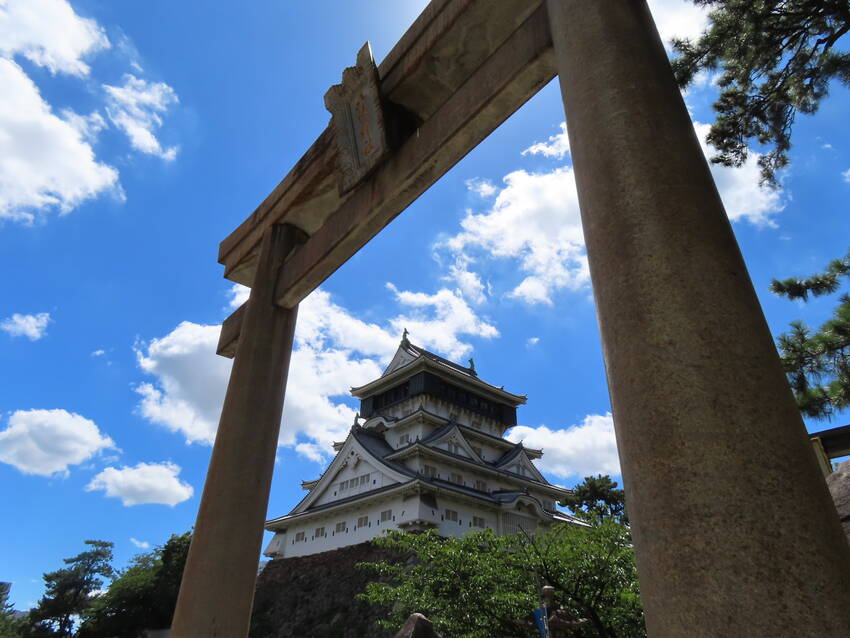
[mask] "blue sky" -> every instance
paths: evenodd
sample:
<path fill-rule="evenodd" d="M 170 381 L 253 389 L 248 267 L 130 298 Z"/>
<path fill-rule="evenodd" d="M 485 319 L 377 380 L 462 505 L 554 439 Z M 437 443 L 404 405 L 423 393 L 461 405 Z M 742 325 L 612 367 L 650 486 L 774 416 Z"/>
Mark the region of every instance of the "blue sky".
<path fill-rule="evenodd" d="M 246 293 L 223 279 L 216 259 L 218 244 L 269 192 L 329 122 L 321 99 L 367 38 L 380 61 L 425 4 L 421 1 L 273 2 L 112 2 L 108 0 L 0 0 L 0 264 L 5 274 L 0 306 L 0 493 L 6 514 L 0 530 L 0 580 L 13 582 L 12 598 L 23 609 L 41 596 L 41 575 L 81 550 L 84 538 L 114 541 L 116 564 L 189 528 L 194 521 L 230 362 L 213 355 L 220 323 Z M 407 326 L 414 342 L 463 362 L 472 355 L 482 378 L 530 397 L 511 436 L 547 451 L 540 465 L 552 481 L 569 487 L 589 473 L 619 473 L 606 387 L 558 87 L 552 82 L 302 304 L 269 514 L 282 515 L 301 498 L 300 481 L 317 477 L 329 458 L 331 441 L 343 439 L 357 408 L 346 391 L 377 376 Z M 771 328 L 777 334 L 798 317 L 815 326 L 829 317 L 832 299 L 792 304 L 766 291 L 771 278 L 812 273 L 847 250 L 846 200 L 850 194 L 850 135 L 845 124 L 850 95 L 837 86 L 816 115 L 796 122 L 791 164 L 777 193 L 759 189 L 755 161 L 739 169 L 713 169 Z M 651 2 L 663 36 L 697 34 L 703 15 L 684 0 Z M 686 96 L 700 133 L 712 119 L 713 84 L 707 77 Z"/>

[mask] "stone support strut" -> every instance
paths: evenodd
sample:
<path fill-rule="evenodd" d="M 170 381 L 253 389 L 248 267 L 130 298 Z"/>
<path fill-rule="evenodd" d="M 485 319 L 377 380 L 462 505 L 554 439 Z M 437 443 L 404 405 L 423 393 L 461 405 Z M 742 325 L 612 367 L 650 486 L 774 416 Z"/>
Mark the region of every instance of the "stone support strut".
<path fill-rule="evenodd" d="M 301 240 L 302 233 L 293 226 L 275 225 L 264 236 L 258 268 L 245 313 L 244 321 L 228 386 L 171 630 L 171 638 L 217 637 L 230 638 L 247 636 L 280 423 L 298 308 L 285 309 L 276 305 L 274 291 L 283 262 Z"/>
<path fill-rule="evenodd" d="M 850 552 L 783 373 L 767 325 L 645 0 L 547 0 L 596 303 L 649 635 L 658 637 L 776 636 L 815 637 L 846 634 L 850 625 Z"/>

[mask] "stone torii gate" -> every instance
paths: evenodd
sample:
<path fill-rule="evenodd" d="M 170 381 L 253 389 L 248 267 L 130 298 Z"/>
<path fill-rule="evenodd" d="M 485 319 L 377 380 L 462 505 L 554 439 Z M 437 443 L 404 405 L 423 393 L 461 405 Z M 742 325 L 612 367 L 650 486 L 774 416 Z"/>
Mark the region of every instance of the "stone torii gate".
<path fill-rule="evenodd" d="M 205 636 L 241 637 L 247 632 L 297 312 L 298 303 L 551 79 L 560 78 L 622 468 L 649 632 L 653 637 L 810 636 L 844 635 L 850 627 L 850 553 L 780 364 L 765 320 L 645 0 L 433 0 L 377 68 L 367 47 L 325 98 L 333 121 L 256 211 L 221 243 L 219 258 L 229 279 L 252 287 L 249 301 L 224 322 L 218 353 L 235 358 L 172 628 L 173 638 Z"/>

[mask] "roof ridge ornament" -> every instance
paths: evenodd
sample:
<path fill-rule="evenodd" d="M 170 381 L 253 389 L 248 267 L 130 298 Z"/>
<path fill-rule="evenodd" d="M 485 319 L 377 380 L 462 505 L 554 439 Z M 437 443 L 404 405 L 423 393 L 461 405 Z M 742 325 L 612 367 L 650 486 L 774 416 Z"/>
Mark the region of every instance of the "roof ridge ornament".
<path fill-rule="evenodd" d="M 406 327 L 403 330 L 403 332 L 401 342 L 404 345 L 409 345 L 410 343 L 408 338 L 409 334 L 409 332 Z"/>
<path fill-rule="evenodd" d="M 471 358 L 468 360 L 469 364 L 469 370 L 472 375 L 477 377 L 477 373 L 475 367 L 474 358 Z"/>

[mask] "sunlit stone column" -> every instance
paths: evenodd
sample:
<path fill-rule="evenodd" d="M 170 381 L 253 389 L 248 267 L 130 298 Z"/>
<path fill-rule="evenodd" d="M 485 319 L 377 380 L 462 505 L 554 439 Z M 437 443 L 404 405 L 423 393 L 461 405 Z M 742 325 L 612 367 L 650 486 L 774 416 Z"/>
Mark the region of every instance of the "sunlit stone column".
<path fill-rule="evenodd" d="M 247 636 L 277 443 L 298 307 L 284 310 L 276 305 L 274 293 L 277 275 L 285 258 L 295 246 L 300 232 L 295 227 L 278 225 L 269 231 L 263 241 L 259 263 L 243 323 L 175 613 L 171 634 L 172 638 L 222 637 L 233 638 Z"/>
<path fill-rule="evenodd" d="M 785 378 L 767 325 L 645 0 L 547 0 L 576 177 L 623 473 L 649 632 L 652 637 L 789 636 L 824 637 L 850 634 L 850 553 Z"/>

